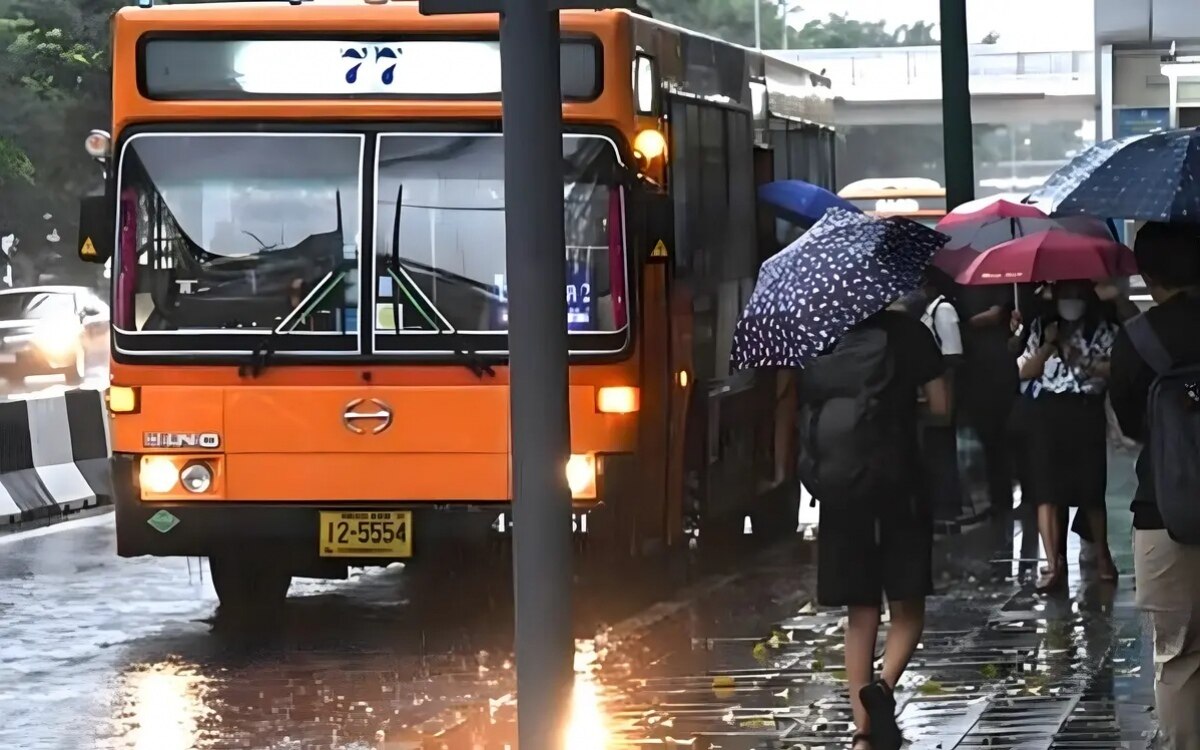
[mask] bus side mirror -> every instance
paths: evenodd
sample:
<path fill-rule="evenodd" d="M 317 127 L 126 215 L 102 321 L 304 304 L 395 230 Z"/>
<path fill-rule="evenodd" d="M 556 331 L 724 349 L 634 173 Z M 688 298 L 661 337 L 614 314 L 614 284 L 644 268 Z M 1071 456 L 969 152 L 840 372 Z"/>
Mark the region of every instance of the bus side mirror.
<path fill-rule="evenodd" d="M 79 233 L 77 244 L 78 257 L 84 262 L 103 264 L 112 257 L 115 228 L 114 218 L 115 208 L 104 194 L 84 196 L 80 202 Z"/>

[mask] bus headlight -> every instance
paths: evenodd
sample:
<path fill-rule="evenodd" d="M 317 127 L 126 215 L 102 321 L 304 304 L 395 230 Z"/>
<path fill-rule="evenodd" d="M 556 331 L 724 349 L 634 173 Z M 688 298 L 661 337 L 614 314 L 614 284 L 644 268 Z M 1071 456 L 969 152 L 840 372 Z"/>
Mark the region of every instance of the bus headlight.
<path fill-rule="evenodd" d="M 155 494 L 164 494 L 170 492 L 176 485 L 179 479 L 179 472 L 175 465 L 170 459 L 159 456 L 143 458 L 140 469 L 140 485 L 143 490 Z"/>
<path fill-rule="evenodd" d="M 591 454 L 572 454 L 566 465 L 566 475 L 573 499 L 594 499 L 596 495 L 596 465 L 595 456 Z"/>
<path fill-rule="evenodd" d="M 196 462 L 186 466 L 180 474 L 180 479 L 184 488 L 190 492 L 197 494 L 206 492 L 212 487 L 213 474 L 211 469 L 204 463 Z"/>

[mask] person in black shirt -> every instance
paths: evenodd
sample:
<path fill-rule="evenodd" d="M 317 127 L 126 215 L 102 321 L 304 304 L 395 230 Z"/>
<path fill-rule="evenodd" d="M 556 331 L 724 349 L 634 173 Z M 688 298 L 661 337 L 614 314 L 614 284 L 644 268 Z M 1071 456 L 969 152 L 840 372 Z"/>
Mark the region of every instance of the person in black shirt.
<path fill-rule="evenodd" d="M 962 286 L 957 302 L 963 321 L 964 365 L 956 386 L 956 395 L 961 406 L 962 422 L 976 430 L 984 449 L 989 495 L 993 512 L 1005 513 L 1012 508 L 1014 471 L 1011 440 L 1008 431 L 1010 415 L 1018 393 L 1019 381 L 1016 362 L 1009 349 L 1010 325 L 1014 303 L 1012 286 Z"/>
<path fill-rule="evenodd" d="M 1138 487 L 1132 505 L 1133 514 L 1136 591 L 1138 606 L 1148 613 L 1154 637 L 1156 701 L 1163 747 L 1178 750 L 1200 750 L 1200 547 L 1180 545 L 1170 538 L 1158 510 L 1149 453 L 1144 449 L 1137 462 Z M 1157 305 L 1144 315 L 1177 365 L 1200 363 L 1200 236 L 1197 229 L 1151 223 L 1139 230 L 1135 247 L 1138 266 Z M 1124 434 L 1144 444 L 1153 426 L 1147 423 L 1147 402 L 1156 374 L 1137 352 L 1127 332 L 1123 330 L 1114 343 L 1111 365 L 1110 401 Z"/>
<path fill-rule="evenodd" d="M 885 330 L 894 373 L 883 395 L 884 407 L 906 454 L 907 478 L 899 482 L 894 494 L 880 498 L 874 513 L 835 503 L 821 504 L 818 543 L 818 603 L 848 608 L 845 661 L 856 727 L 855 750 L 897 750 L 901 745 L 894 715 L 893 691 L 920 642 L 924 626 L 925 598 L 933 592 L 932 571 L 933 519 L 921 487 L 918 433 L 918 392 L 924 391 L 928 413 L 948 419 L 951 399 L 943 376 L 943 358 L 929 330 L 918 320 L 902 312 L 887 309 L 860 325 Z M 886 595 L 891 617 L 880 681 L 873 683 L 875 648 L 883 599 Z M 799 372 L 799 387 L 803 393 L 803 371 Z"/>

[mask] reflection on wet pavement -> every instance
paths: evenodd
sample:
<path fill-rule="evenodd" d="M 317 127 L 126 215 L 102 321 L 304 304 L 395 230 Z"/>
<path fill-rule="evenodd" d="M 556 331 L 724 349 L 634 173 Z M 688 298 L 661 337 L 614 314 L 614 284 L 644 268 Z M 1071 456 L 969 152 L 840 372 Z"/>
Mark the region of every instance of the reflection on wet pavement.
<path fill-rule="evenodd" d="M 207 621 L 215 606 L 203 566 L 183 560 L 119 560 L 113 555 L 110 520 L 90 519 L 56 534 L 7 542 L 0 553 L 0 613 L 7 635 L 0 644 L 0 748 L 150 750 L 250 748 L 272 750 L 468 750 L 515 747 L 515 707 L 508 582 L 489 580 L 501 566 L 462 571 L 450 582 L 398 566 L 340 582 L 297 582 L 284 625 L 268 634 L 229 633 Z M 797 540 L 742 559 L 741 566 L 672 593 L 581 586 L 570 750 L 677 747 L 739 749 L 844 747 L 850 734 L 841 645 L 842 613 L 813 607 L 812 545 Z M 1101 585 L 1073 567 L 1071 591 L 1049 598 L 1032 592 L 1037 540 L 1009 521 L 941 541 L 938 548 L 939 594 L 929 602 L 929 634 L 899 692 L 902 726 L 913 748 L 1145 748 L 1153 730 L 1152 697 L 1127 561 L 1118 587 Z M 1113 539 L 1127 544 L 1128 518 L 1114 497 Z"/>

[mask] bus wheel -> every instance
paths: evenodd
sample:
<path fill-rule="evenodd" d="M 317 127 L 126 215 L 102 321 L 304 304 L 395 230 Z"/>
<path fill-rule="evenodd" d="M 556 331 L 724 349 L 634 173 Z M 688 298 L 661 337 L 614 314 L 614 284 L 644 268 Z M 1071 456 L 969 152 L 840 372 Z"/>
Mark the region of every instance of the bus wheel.
<path fill-rule="evenodd" d="M 212 579 L 220 604 L 219 614 L 223 617 L 265 616 L 277 613 L 282 609 L 292 579 L 291 572 L 267 556 L 242 551 L 228 550 L 210 556 L 209 565 Z"/>

